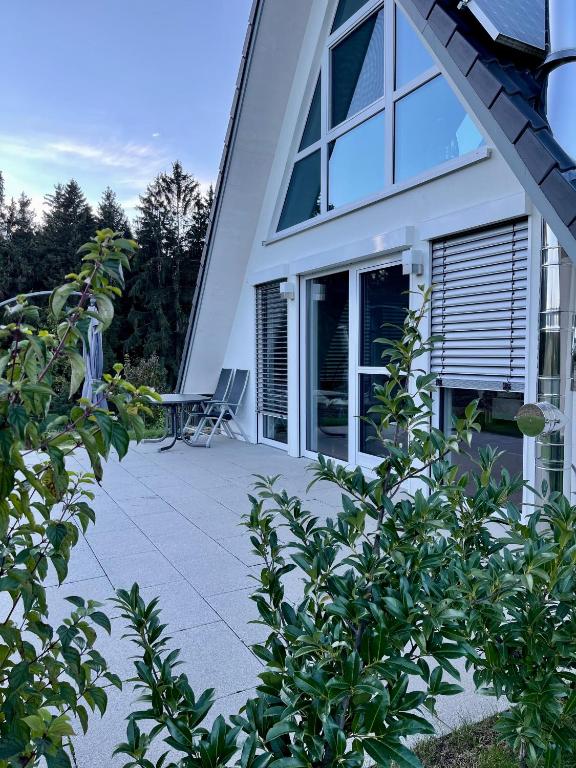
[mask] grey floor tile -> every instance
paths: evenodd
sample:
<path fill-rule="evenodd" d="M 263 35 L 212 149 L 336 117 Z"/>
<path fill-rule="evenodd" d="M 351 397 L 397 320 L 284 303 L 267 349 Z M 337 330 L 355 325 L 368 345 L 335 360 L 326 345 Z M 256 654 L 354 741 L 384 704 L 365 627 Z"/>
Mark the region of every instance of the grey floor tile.
<path fill-rule="evenodd" d="M 186 561 L 178 562 L 177 567 L 187 581 L 204 597 L 246 588 L 249 584 L 248 577 L 250 570 L 231 555 L 223 551 L 217 555 L 211 555 L 201 558 L 192 558 Z"/>
<path fill-rule="evenodd" d="M 218 621 L 221 619 L 205 599 L 200 596 L 188 582 L 183 580 L 179 582 L 143 588 L 141 594 L 144 600 L 148 602 L 155 598 L 159 598 L 159 607 L 161 611 L 161 621 L 168 625 L 168 633 L 173 633 Z"/>
<path fill-rule="evenodd" d="M 141 514 L 134 519 L 137 526 L 142 531 L 148 536 L 153 539 L 159 536 L 165 536 L 170 535 L 187 537 L 196 530 L 186 518 L 180 513 L 171 509 L 170 511 L 164 512 L 154 512 L 147 514 Z"/>
<path fill-rule="evenodd" d="M 182 513 L 201 530 L 208 535 L 217 540 L 227 538 L 241 534 L 244 529 L 241 525 L 241 519 L 230 510 L 220 505 L 219 508 L 209 513 L 201 514 L 191 514 Z"/>
<path fill-rule="evenodd" d="M 198 694 L 210 687 L 214 688 L 217 696 L 231 694 L 255 686 L 257 682 L 257 676 L 262 666 L 237 636 L 222 621 L 179 633 L 172 638 L 171 647 L 180 647 L 183 664 L 179 669 L 188 675 L 191 686 Z"/>
<path fill-rule="evenodd" d="M 263 561 L 261 557 L 253 553 L 253 546 L 250 540 L 250 534 L 248 529 L 239 529 L 239 535 L 230 537 L 226 537 L 218 540 L 221 546 L 241 561 L 245 566 L 252 566 L 260 564 Z"/>
<path fill-rule="evenodd" d="M 82 547 L 83 548 L 75 548 L 72 552 L 68 568 L 68 572 L 65 583 L 68 584 L 94 579 L 105 575 L 98 561 L 90 549 Z M 49 562 L 47 579 L 43 582 L 46 587 L 57 586 L 59 583 L 58 577 L 51 563 Z"/>
<path fill-rule="evenodd" d="M 111 558 L 102 558 L 102 565 L 107 575 L 114 587 L 128 589 L 136 582 L 142 587 L 151 586 L 180 581 L 181 576 L 162 554 L 156 551 Z"/>
<path fill-rule="evenodd" d="M 117 530 L 107 530 L 101 531 L 98 526 L 88 531 L 86 537 L 87 542 L 98 558 L 116 557 L 140 553 L 150 551 L 155 549 L 154 544 L 140 531 L 136 527 L 125 528 L 121 528 Z"/>
<path fill-rule="evenodd" d="M 219 615 L 247 645 L 262 642 L 270 634 L 270 630 L 263 625 L 250 623 L 259 617 L 257 608 L 254 602 L 250 599 L 253 589 L 239 591 L 209 597 L 210 604 Z"/>
<path fill-rule="evenodd" d="M 173 507 L 160 497 L 155 495 L 136 499 L 124 500 L 121 503 L 122 509 L 129 518 L 136 521 L 140 516 L 153 513 L 158 514 L 173 512 Z"/>

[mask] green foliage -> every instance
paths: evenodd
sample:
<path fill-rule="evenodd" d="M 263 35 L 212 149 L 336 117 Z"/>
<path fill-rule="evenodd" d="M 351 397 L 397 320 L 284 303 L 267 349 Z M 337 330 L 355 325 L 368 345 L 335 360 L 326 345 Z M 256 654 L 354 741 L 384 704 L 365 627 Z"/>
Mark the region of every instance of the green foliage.
<path fill-rule="evenodd" d="M 148 358 L 135 359 L 127 353 L 124 358 L 124 376 L 127 381 L 136 386 L 148 385 L 160 393 L 168 391 L 167 372 L 158 355 L 155 351 Z M 146 437 L 152 437 L 160 436 L 164 429 L 167 415 L 165 409 L 156 407 L 151 415 L 145 416 Z"/>
<path fill-rule="evenodd" d="M 4 324 L 0 325 L 0 767 L 36 765 L 45 761 L 47 766 L 70 766 L 66 745 L 72 733 L 72 715 L 86 731 L 90 710 L 106 711 L 106 686 L 121 684 L 96 649 L 97 627 L 110 631 L 110 622 L 97 603 L 77 597 L 70 598 L 72 612 L 59 627 L 50 624 L 45 585 L 48 575 L 56 574 L 59 584 L 66 580 L 71 552 L 95 517 L 90 505 L 93 484 L 102 478 L 102 462 L 113 448 L 121 458 L 128 451 L 129 433 L 143 434 L 143 416 L 154 393 L 146 387 L 136 388 L 121 378 L 122 366 L 117 366 L 113 375 L 106 375 L 93 404 L 85 399 L 69 403 L 65 413 L 57 415 L 52 412 L 55 371 L 64 364 L 72 398 L 80 387 L 85 373 L 81 351 L 91 317 L 96 316 L 105 327 L 112 319 L 114 298 L 120 293 L 121 269 L 127 269 L 137 244 L 109 230 L 100 230 L 92 240 L 79 248 L 83 266 L 52 293 L 50 304 L 55 323 L 53 331 L 39 327 L 39 311 L 22 297 L 7 312 Z M 67 460 L 79 447 L 87 451 L 93 471 L 80 475 L 67 467 Z M 68 300 L 77 291 L 81 296 L 71 307 Z M 93 299 L 98 311 L 88 309 Z M 106 399 L 112 410 L 101 407 Z"/>
<path fill-rule="evenodd" d="M 264 563 L 254 597 L 261 623 L 270 631 L 265 642 L 252 648 L 265 665 L 256 694 L 229 723 L 219 725 L 223 753 L 210 755 L 212 768 L 229 760 L 228 745 L 239 727 L 237 763 L 241 768 L 360 768 L 367 762 L 387 767 L 418 768 L 421 760 L 406 745 L 405 738 L 434 733 L 428 714 L 434 713 L 438 697 L 459 695 L 459 667 L 471 666 L 477 685 L 493 696 L 508 696 L 510 711 L 499 719 L 497 730 L 518 756 L 521 766 L 570 766 L 576 741 L 572 720 L 576 703 L 576 508 L 557 495 L 544 500 L 543 507 L 521 511 L 511 501 L 524 482 L 494 468 L 501 454 L 491 448 L 481 449 L 476 470 L 462 475 L 449 456 L 469 445 L 479 428 L 477 402 L 471 402 L 448 435 L 432 427 L 433 377 L 418 368 L 419 360 L 430 352 L 434 339 L 423 340 L 419 329 L 428 307 L 429 292 L 424 293 L 421 310 L 408 312 L 400 339 L 382 339 L 387 381 L 374 389 L 377 402 L 368 416 L 382 444 L 384 457 L 372 478 L 319 456 L 312 483 L 327 482 L 342 490 L 342 508 L 335 520 L 321 521 L 299 499 L 277 489 L 277 478 L 259 477 L 246 523 L 254 551 Z M 136 590 L 118 596 L 134 637 L 144 654 L 137 664 L 137 679 L 149 707 L 132 716 L 127 741 L 119 750 L 132 758 L 127 766 L 153 767 L 146 756 L 149 742 L 162 736 L 182 760 L 155 764 L 174 766 L 202 765 L 207 736 L 196 716 L 187 679 L 175 673 L 176 653 L 167 653 L 156 602 L 147 607 Z M 294 606 L 285 599 L 285 580 L 293 570 L 303 579 L 303 598 Z M 145 736 L 134 728 L 139 720 L 152 720 L 156 725 Z"/>

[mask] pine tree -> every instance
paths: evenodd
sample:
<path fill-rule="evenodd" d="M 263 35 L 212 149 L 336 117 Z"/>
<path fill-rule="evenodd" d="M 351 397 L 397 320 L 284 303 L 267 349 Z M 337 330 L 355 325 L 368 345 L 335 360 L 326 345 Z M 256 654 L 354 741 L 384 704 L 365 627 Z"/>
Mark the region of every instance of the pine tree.
<path fill-rule="evenodd" d="M 132 333 L 128 342 L 129 349 L 146 357 L 156 350 L 167 369 L 171 386 L 175 384 L 180 359 L 206 230 L 208 202 L 201 195 L 199 185 L 193 175 L 185 172 L 180 162 L 175 162 L 170 173 L 160 174 L 149 186 L 140 199 L 139 216 L 136 222 L 136 236 L 141 247 L 137 257 L 130 287 L 132 306 L 129 317 Z"/>
<path fill-rule="evenodd" d="M 44 214 L 44 221 L 38 239 L 36 286 L 43 289 L 53 288 L 56 277 L 72 271 L 78 266 L 77 249 L 92 237 L 96 228 L 96 221 L 92 211 L 78 183 L 73 179 L 64 185 L 57 184 L 52 194 L 46 195 L 45 199 L 48 207 Z"/>
<path fill-rule="evenodd" d="M 108 186 L 104 191 L 98 206 L 96 217 L 96 224 L 99 229 L 109 228 L 117 232 L 123 233 L 126 237 L 131 238 L 131 230 L 129 222 L 125 212 L 117 197 L 116 193 Z"/>

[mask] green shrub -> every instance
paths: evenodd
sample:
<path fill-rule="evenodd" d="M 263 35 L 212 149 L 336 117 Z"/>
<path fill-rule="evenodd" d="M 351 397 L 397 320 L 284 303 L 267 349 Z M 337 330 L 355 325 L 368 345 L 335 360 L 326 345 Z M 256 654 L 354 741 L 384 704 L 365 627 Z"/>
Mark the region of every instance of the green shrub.
<path fill-rule="evenodd" d="M 55 373 L 67 372 L 69 399 L 74 397 L 85 377 L 81 350 L 92 314 L 97 316 L 105 330 L 113 318 L 113 300 L 120 290 L 122 270 L 127 268 L 137 245 L 106 229 L 79 250 L 83 268 L 52 293 L 50 307 L 55 323 L 53 332 L 39 326 L 39 310 L 21 298 L 0 326 L 0 768 L 11 766 L 31 767 L 45 762 L 48 768 L 69 767 L 68 744 L 73 716 L 86 731 L 90 710 L 106 710 L 106 685 L 121 685 L 96 648 L 96 628 L 110 629 L 109 620 L 98 604 L 71 596 L 71 615 L 58 627 L 50 625 L 44 582 L 52 570 L 61 584 L 66 578 L 71 551 L 94 518 L 91 487 L 102 479 L 102 463 L 113 447 L 121 458 L 129 446 L 129 431 L 142 436 L 144 426 L 142 416 L 153 393 L 145 387 L 136 388 L 122 379 L 120 365 L 99 387 L 94 405 L 87 400 L 69 401 L 64 413 L 53 413 Z M 87 450 L 93 472 L 80 474 L 67 468 L 66 461 L 79 447 Z M 82 294 L 75 305 L 65 310 L 66 302 L 75 291 Z M 92 298 L 96 302 L 97 312 L 87 310 Z M 106 398 L 111 410 L 99 407 Z"/>
<path fill-rule="evenodd" d="M 136 387 L 145 386 L 153 388 L 156 392 L 161 393 L 168 391 L 166 368 L 162 364 L 158 355 L 154 353 L 146 358 L 133 359 L 128 353 L 124 358 L 124 369 L 123 374 L 125 379 Z M 158 407 L 151 408 L 151 413 L 145 415 L 144 419 L 145 423 L 146 437 L 156 437 L 162 435 L 166 421 L 166 409 Z"/>
<path fill-rule="evenodd" d="M 313 482 L 328 482 L 342 490 L 342 508 L 335 520 L 318 520 L 301 500 L 276 489 L 278 478 L 259 478 L 246 523 L 255 554 L 264 562 L 253 598 L 269 637 L 252 650 L 265 664 L 256 694 L 228 724 L 220 716 L 209 733 L 201 725 L 211 705 L 211 690 L 196 698 L 185 676 L 177 673 L 178 651 L 168 653 L 157 601 L 146 606 L 136 587 L 117 596 L 141 656 L 135 668 L 144 706 L 129 718 L 128 739 L 117 751 L 130 757 L 125 766 L 155 767 L 146 757 L 150 742 L 162 737 L 181 762 L 159 761 L 155 765 L 213 767 L 226 765 L 236 754 L 240 768 L 361 768 L 366 762 L 401 768 L 418 768 L 422 763 L 404 739 L 434 732 L 427 714 L 434 713 L 438 696 L 459 695 L 458 661 L 472 667 L 476 684 L 496 697 L 508 696 L 512 709 L 497 722 L 500 735 L 513 748 L 522 766 L 569 766 L 576 740 L 571 718 L 576 704 L 576 508 L 557 495 L 544 500 L 543 507 L 521 511 L 511 501 L 524 482 L 494 469 L 501 454 L 489 448 L 480 450 L 477 471 L 462 475 L 449 456 L 469 444 L 479 427 L 477 403 L 472 401 L 449 435 L 432 427 L 433 376 L 418 369 L 418 360 L 429 353 L 435 339 L 423 340 L 419 329 L 428 307 L 429 293 L 424 293 L 422 309 L 408 313 L 400 341 L 382 339 L 388 381 L 378 388 L 369 419 L 385 450 L 372 479 L 320 456 L 313 468 Z M 285 578 L 294 569 L 303 579 L 303 598 L 294 606 L 285 599 Z M 145 719 L 155 725 L 143 734 L 138 724 Z"/>

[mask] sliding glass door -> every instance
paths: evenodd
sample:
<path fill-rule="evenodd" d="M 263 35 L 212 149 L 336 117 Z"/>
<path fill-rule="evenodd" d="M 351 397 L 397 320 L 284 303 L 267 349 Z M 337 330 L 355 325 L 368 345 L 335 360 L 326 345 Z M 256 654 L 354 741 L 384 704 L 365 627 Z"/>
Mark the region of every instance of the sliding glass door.
<path fill-rule="evenodd" d="M 375 415 L 370 414 L 370 409 L 378 403 L 375 394 L 375 387 L 386 382 L 386 360 L 383 356 L 385 345 L 376 341 L 383 338 L 394 340 L 401 337 L 401 330 L 409 305 L 409 277 L 405 276 L 400 265 L 393 265 L 375 269 L 363 270 L 357 272 L 358 320 L 358 340 L 356 382 L 357 386 L 357 408 L 358 420 L 356 461 L 366 466 L 374 464 L 383 453 L 382 442 L 378 439 L 375 428 L 366 419 L 378 420 Z M 391 438 L 391 434 L 383 437 Z"/>
<path fill-rule="evenodd" d="M 348 460 L 349 415 L 349 273 L 346 271 L 306 280 L 306 430 L 305 450 L 315 454 L 320 454 L 343 460 Z"/>
<path fill-rule="evenodd" d="M 386 382 L 386 361 L 382 356 L 385 346 L 376 341 L 384 337 L 391 339 L 399 338 L 409 303 L 410 278 L 403 274 L 401 265 L 397 263 L 367 267 L 351 267 L 345 271 L 309 278 L 304 281 L 302 316 L 303 338 L 301 392 L 303 396 L 302 447 L 305 454 L 312 456 L 319 454 L 369 468 L 375 465 L 383 450 L 374 428 L 367 419 L 374 418 L 369 409 L 376 404 L 375 387 Z"/>

